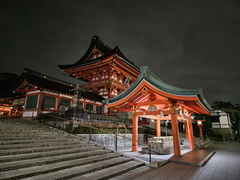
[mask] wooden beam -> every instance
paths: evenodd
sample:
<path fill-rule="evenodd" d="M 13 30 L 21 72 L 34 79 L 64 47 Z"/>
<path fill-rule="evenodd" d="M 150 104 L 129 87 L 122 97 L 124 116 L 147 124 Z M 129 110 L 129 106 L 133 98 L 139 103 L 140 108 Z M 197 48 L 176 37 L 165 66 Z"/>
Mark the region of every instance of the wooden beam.
<path fill-rule="evenodd" d="M 152 119 L 155 120 L 171 120 L 171 116 L 168 116 L 160 117 L 160 115 L 155 116 L 157 115 L 139 115 L 139 117 Z M 179 114 L 177 114 L 177 119 L 179 120 L 186 121 L 189 119 L 179 116 Z"/>
<path fill-rule="evenodd" d="M 169 101 L 165 100 L 157 100 L 151 101 L 149 100 L 141 103 L 139 103 L 135 106 L 140 108 L 140 106 L 152 105 L 156 105 L 163 104 L 168 105 L 171 103 Z"/>
<path fill-rule="evenodd" d="M 160 116 L 160 114 L 164 113 L 162 114 L 167 115 L 171 114 L 170 110 L 165 111 L 159 110 L 155 111 L 137 111 L 136 114 L 137 115 L 139 116 L 150 115 Z"/>
<path fill-rule="evenodd" d="M 136 104 L 130 101 L 126 101 L 128 102 L 125 102 L 125 104 L 132 106 L 136 106 Z"/>

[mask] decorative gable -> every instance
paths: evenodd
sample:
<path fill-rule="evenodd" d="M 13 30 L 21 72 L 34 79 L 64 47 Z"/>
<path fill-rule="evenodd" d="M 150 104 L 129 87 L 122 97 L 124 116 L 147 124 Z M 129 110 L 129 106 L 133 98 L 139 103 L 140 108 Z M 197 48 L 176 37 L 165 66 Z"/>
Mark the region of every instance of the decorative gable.
<path fill-rule="evenodd" d="M 89 53 L 89 55 L 85 60 L 85 62 L 93 60 L 98 58 L 104 55 L 104 53 L 103 53 L 98 49 L 95 47 L 94 48 L 92 51 L 92 52 Z"/>

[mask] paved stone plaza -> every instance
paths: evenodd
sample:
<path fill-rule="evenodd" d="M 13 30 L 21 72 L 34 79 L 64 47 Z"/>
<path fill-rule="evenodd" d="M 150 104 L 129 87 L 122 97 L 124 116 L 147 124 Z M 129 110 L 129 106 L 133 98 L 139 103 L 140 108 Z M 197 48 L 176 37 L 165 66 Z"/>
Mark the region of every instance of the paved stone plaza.
<path fill-rule="evenodd" d="M 228 141 L 223 142 L 218 141 L 208 146 L 208 149 L 212 149 L 216 152 L 206 164 L 202 167 L 195 166 L 182 163 L 177 163 L 171 162 L 161 167 L 140 175 L 141 176 L 128 178 L 125 179 L 146 180 L 203 180 L 240 180 L 240 143 Z"/>

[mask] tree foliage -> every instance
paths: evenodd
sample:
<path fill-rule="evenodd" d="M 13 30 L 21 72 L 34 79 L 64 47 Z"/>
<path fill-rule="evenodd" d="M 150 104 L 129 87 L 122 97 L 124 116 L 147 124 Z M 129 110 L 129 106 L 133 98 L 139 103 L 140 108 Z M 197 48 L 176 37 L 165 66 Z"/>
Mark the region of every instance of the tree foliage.
<path fill-rule="evenodd" d="M 15 74 L 11 73 L 0 73 L 0 94 L 9 94 L 11 89 L 14 88 L 19 80 L 19 76 Z"/>

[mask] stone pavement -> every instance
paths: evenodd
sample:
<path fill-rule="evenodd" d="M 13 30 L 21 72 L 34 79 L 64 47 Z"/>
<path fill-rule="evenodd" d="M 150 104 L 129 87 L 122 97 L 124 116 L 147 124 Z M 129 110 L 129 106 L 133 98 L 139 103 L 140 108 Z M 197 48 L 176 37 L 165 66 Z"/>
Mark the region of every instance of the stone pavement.
<path fill-rule="evenodd" d="M 209 139 L 207 140 L 201 140 L 201 142 L 199 142 L 199 146 L 200 146 L 205 149 L 203 150 L 193 151 L 189 148 L 189 144 L 188 140 L 184 139 L 183 144 L 184 147 L 181 151 L 182 156 L 180 157 L 173 157 L 173 154 L 163 155 L 154 154 L 152 150 L 151 160 L 151 164 L 155 166 L 164 164 L 169 161 L 176 162 L 181 162 L 187 164 L 195 165 L 197 166 L 201 166 L 212 156 L 213 150 L 208 148 L 207 150 L 206 147 L 210 145 L 212 143 Z M 149 164 L 149 158 L 150 160 L 149 154 L 142 153 L 142 148 L 147 146 L 142 145 L 139 145 L 138 150 L 138 152 L 133 152 L 131 151 L 131 147 L 122 147 L 118 148 L 118 151 L 128 156 L 130 156 L 146 163 L 147 164 Z M 200 141 L 197 137 L 195 141 Z M 189 162 L 189 158 L 191 159 Z"/>
<path fill-rule="evenodd" d="M 170 162 L 159 168 L 155 168 L 152 170 L 144 173 L 137 176 L 131 177 L 125 179 L 134 180 L 132 179 L 139 180 L 195 180 L 240 180 L 240 143 L 230 141 L 226 141 L 222 142 L 218 141 L 210 145 L 207 149 L 213 149 L 216 153 L 212 155 L 208 162 L 202 167 L 197 166 L 184 163 L 180 163 Z M 191 151 L 190 155 L 184 156 L 183 154 L 183 158 L 188 160 L 190 162 L 197 162 L 194 155 L 194 151 Z M 195 153 L 199 153 L 199 151 L 195 151 Z"/>

